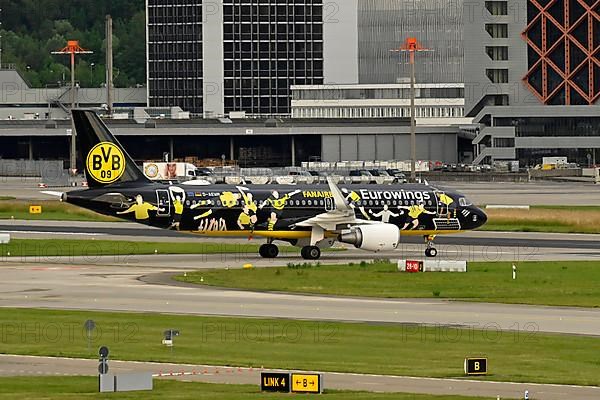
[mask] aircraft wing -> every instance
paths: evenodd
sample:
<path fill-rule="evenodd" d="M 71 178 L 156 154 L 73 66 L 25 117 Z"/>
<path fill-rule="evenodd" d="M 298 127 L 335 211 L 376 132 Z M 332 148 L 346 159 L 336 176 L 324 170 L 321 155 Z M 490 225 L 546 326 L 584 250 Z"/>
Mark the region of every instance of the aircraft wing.
<path fill-rule="evenodd" d="M 370 221 L 356 218 L 355 211 L 348 203 L 342 192 L 339 188 L 333 181 L 331 177 L 328 177 L 328 184 L 333 197 L 335 207 L 333 210 L 323 213 L 294 224 L 294 226 L 307 227 L 319 227 L 327 231 L 336 231 L 341 224 L 345 228 L 355 225 L 364 224 L 380 224 L 380 221 Z"/>

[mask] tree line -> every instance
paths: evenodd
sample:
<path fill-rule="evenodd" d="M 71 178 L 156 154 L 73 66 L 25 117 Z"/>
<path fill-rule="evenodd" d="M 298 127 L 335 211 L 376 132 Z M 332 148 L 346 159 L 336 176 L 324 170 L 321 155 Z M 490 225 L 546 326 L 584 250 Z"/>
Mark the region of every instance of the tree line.
<path fill-rule="evenodd" d="M 113 22 L 114 85 L 118 87 L 128 87 L 146 83 L 145 61 L 145 0 L 13 0 L 3 4 L 0 14 L 1 30 L 2 65 L 15 64 L 33 87 L 50 87 L 60 85 L 65 81 L 70 82 L 70 57 L 66 55 L 52 55 L 52 51 L 59 50 L 66 46 L 68 40 L 78 40 L 82 47 L 95 53 L 76 56 L 76 79 L 82 87 L 99 87 L 105 84 L 105 16 L 111 14 Z"/>

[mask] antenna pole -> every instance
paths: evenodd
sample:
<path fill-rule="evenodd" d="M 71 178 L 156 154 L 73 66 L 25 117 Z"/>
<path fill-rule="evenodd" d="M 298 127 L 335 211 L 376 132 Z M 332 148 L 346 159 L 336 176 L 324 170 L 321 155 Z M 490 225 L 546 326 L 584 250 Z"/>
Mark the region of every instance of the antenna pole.
<path fill-rule="evenodd" d="M 113 107 L 112 99 L 113 93 L 113 50 L 112 27 L 112 18 L 109 14 L 106 17 L 106 83 L 107 97 L 108 115 L 112 115 Z"/>
<path fill-rule="evenodd" d="M 66 47 L 60 50 L 51 52 L 54 54 L 66 54 L 70 55 L 71 73 L 71 111 L 75 108 L 76 101 L 75 84 L 75 54 L 90 54 L 94 52 L 86 50 L 79 46 L 79 42 L 75 40 L 69 40 Z M 76 133 L 72 114 L 71 117 L 71 137 L 70 160 L 70 170 L 73 176 L 77 174 L 76 163 Z"/>
<path fill-rule="evenodd" d="M 390 50 L 394 52 L 408 52 L 411 67 L 410 88 L 410 107 L 411 111 L 410 124 L 411 148 L 411 182 L 416 182 L 416 108 L 415 104 L 416 90 L 415 63 L 415 52 L 432 51 L 423 47 L 419 44 L 416 38 L 408 38 L 399 48 Z"/>

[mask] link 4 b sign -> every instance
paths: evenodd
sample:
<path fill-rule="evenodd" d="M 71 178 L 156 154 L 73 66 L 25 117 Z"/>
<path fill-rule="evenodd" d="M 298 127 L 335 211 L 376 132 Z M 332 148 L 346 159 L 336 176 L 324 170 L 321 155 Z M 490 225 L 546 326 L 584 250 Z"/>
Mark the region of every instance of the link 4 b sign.
<path fill-rule="evenodd" d="M 299 374 L 291 373 L 292 390 L 293 393 L 322 393 L 322 375 L 318 374 Z"/>
<path fill-rule="evenodd" d="M 464 370 L 466 375 L 487 375 L 487 358 L 466 358 L 464 362 Z"/>
<path fill-rule="evenodd" d="M 290 393 L 290 373 L 283 373 L 261 372 L 261 391 L 270 392 L 277 392 Z"/>

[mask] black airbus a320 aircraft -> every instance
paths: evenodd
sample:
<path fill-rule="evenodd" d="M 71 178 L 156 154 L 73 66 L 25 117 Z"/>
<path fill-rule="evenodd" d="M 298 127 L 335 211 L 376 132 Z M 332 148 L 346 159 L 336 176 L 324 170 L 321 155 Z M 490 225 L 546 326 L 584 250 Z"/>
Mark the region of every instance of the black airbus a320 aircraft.
<path fill-rule="evenodd" d="M 422 235 L 426 242 L 425 256 L 434 257 L 438 254 L 432 242 L 436 235 L 457 233 L 478 228 L 487 221 L 486 215 L 463 196 L 426 185 L 401 184 L 397 185 L 355 185 L 339 186 L 330 178 L 327 185 L 259 185 L 254 186 L 166 184 L 149 181 L 93 110 L 73 110 L 72 114 L 77 135 L 79 153 L 84 166 L 89 189 L 62 194 L 63 201 L 107 215 L 116 216 L 150 226 L 213 237 L 263 237 L 267 242 L 260 247 L 260 256 L 274 259 L 279 253 L 275 241 L 287 242 L 300 248 L 303 258 L 312 260 L 320 258 L 321 249 L 330 247 L 337 241 L 353 245 L 357 248 L 375 252 L 396 249 L 402 235 Z"/>

